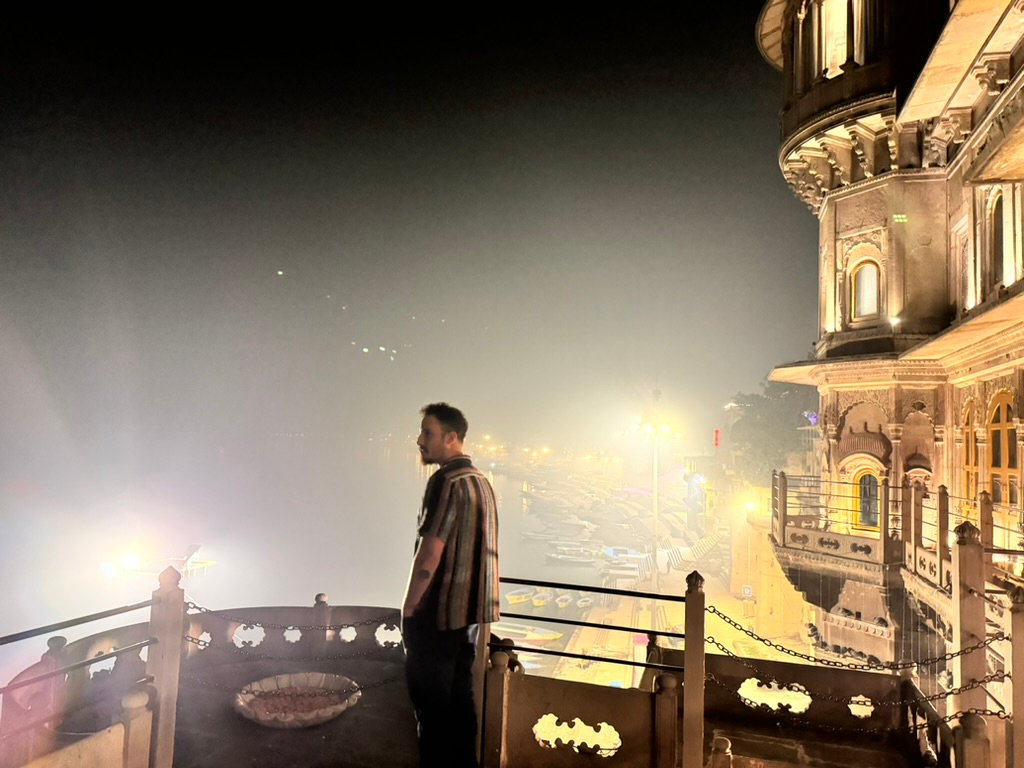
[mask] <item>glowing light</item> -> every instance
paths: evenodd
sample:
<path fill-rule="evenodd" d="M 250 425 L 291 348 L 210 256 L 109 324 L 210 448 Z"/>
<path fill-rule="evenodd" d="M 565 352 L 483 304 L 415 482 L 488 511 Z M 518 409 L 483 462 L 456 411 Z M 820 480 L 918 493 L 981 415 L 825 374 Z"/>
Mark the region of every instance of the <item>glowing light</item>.
<path fill-rule="evenodd" d="M 277 273 L 275 273 L 279 276 L 283 276 L 285 274 L 283 270 L 277 270 Z"/>
<path fill-rule="evenodd" d="M 899 317 L 889 317 L 889 323 L 894 329 L 899 326 L 901 321 Z"/>
<path fill-rule="evenodd" d="M 380 352 L 385 352 L 386 350 L 387 349 L 383 346 L 379 346 L 378 348 Z"/>
<path fill-rule="evenodd" d="M 753 501 L 747 501 L 745 504 L 746 509 L 750 511 L 753 511 L 756 507 L 755 502 Z"/>
<path fill-rule="evenodd" d="M 369 348 L 367 347 L 363 347 L 362 350 L 363 353 L 367 353 L 369 352 Z"/>
<path fill-rule="evenodd" d="M 128 570 L 139 568 L 140 563 L 140 559 L 134 552 L 125 552 L 120 559 L 120 564 L 123 569 Z"/>
<path fill-rule="evenodd" d="M 892 215 L 892 219 L 894 223 L 908 223 L 908 215 L 906 214 L 897 213 Z"/>

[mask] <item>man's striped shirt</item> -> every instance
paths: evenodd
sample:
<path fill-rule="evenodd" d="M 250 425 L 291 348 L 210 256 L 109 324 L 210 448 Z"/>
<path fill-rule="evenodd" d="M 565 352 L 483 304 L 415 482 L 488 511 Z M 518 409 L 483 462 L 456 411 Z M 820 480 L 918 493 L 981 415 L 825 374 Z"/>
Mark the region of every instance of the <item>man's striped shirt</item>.
<path fill-rule="evenodd" d="M 419 537 L 433 535 L 445 542 L 440 564 L 427 593 L 425 607 L 436 611 L 439 630 L 456 629 L 475 624 L 496 622 L 499 617 L 499 592 L 497 538 L 497 506 L 492 487 L 486 477 L 472 465 L 470 457 L 461 454 L 444 463 L 428 481 L 419 520 Z"/>

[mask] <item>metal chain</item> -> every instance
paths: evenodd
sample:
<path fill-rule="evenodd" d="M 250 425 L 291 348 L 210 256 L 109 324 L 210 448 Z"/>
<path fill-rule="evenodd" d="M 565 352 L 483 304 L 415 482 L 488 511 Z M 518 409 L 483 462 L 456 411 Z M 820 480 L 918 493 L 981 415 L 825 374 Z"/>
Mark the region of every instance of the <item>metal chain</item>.
<path fill-rule="evenodd" d="M 238 623 L 247 629 L 257 627 L 290 630 L 294 629 L 319 631 L 338 630 L 383 624 L 390 627 L 398 628 L 400 615 L 397 611 L 386 614 L 377 618 L 347 623 L 323 625 L 300 625 L 253 621 L 249 619 L 229 615 L 222 612 L 206 608 L 190 601 L 185 604 L 190 610 L 194 610 L 200 613 L 212 615 L 227 621 Z"/>
<path fill-rule="evenodd" d="M 784 683 L 771 673 L 759 668 L 747 659 L 734 653 L 714 638 L 708 637 L 707 642 L 715 646 L 725 655 L 734 659 L 756 675 L 757 679 L 777 685 L 780 689 L 792 692 L 804 693 L 815 699 L 826 700 L 847 705 L 866 704 L 866 702 L 852 698 L 820 693 L 811 693 L 800 683 Z M 920 700 L 931 702 L 957 695 L 969 690 L 981 687 L 991 682 L 1012 679 L 1009 672 L 994 672 L 982 678 L 944 692 L 911 700 L 871 700 L 871 705 L 888 707 L 897 706 L 908 706 Z"/>
<path fill-rule="evenodd" d="M 944 655 L 930 659 L 872 663 L 850 663 L 818 658 L 796 651 L 764 638 L 749 630 L 713 606 L 706 606 L 706 611 L 717 616 L 734 628 L 753 639 L 779 652 L 823 666 L 856 670 L 885 670 L 896 671 L 911 668 L 915 666 L 927 666 L 944 661 L 948 662 L 962 655 L 976 651 L 1002 640 L 1010 641 L 1010 636 L 999 633 L 978 643 Z M 716 642 L 713 638 L 707 637 L 708 642 Z"/>
<path fill-rule="evenodd" d="M 212 642 L 186 635 L 182 639 L 195 645 L 200 649 L 243 656 L 247 659 L 274 660 L 323 661 L 341 660 L 362 657 L 370 657 L 381 653 L 381 649 L 374 649 L 344 654 L 336 654 L 325 656 L 276 655 L 259 653 L 251 650 L 244 650 L 252 646 L 237 647 L 232 644 L 230 647 L 216 646 L 211 649 Z M 398 643 L 389 643 L 384 645 L 384 649 L 397 648 Z"/>

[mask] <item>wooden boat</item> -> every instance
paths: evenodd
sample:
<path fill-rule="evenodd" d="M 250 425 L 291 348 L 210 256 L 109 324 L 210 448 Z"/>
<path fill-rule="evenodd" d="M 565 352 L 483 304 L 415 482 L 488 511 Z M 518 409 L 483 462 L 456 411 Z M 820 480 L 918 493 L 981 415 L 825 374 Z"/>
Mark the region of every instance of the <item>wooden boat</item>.
<path fill-rule="evenodd" d="M 533 626 L 501 621 L 491 625 L 491 632 L 498 637 L 513 640 L 518 646 L 522 642 L 539 646 L 559 639 L 563 636 L 562 632 L 538 628 Z"/>
<path fill-rule="evenodd" d="M 533 587 L 526 587 L 507 592 L 505 595 L 507 602 L 511 605 L 521 604 L 530 600 L 533 596 L 535 591 Z"/>
<path fill-rule="evenodd" d="M 555 601 L 557 609 L 564 609 L 569 607 L 573 602 L 573 597 L 568 594 L 562 594 L 557 597 Z"/>
<path fill-rule="evenodd" d="M 532 596 L 532 602 L 535 607 L 542 607 L 548 605 L 555 597 L 555 593 L 550 590 L 545 590 L 538 592 Z"/>
<path fill-rule="evenodd" d="M 594 602 L 593 598 L 589 596 L 584 596 L 579 598 L 576 602 L 577 607 L 581 609 L 588 609 L 592 607 Z"/>

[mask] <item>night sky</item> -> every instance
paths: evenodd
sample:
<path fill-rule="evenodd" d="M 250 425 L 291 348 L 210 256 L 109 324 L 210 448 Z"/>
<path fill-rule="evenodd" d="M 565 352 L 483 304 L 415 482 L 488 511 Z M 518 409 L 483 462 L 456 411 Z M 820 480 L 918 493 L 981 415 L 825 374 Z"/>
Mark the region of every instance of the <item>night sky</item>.
<path fill-rule="evenodd" d="M 131 35 L 93 30 L 72 36 L 6 28 L 0 58 L 0 466 L 7 579 L 40 544 L 43 526 L 87 519 L 101 527 L 150 511 L 187 508 L 229 523 L 248 518 L 255 498 L 307 498 L 306 522 L 358 513 L 332 507 L 346 496 L 342 479 L 364 476 L 361 460 L 368 439 L 415 434 L 421 404 L 442 398 L 465 409 L 472 427 L 512 440 L 596 447 L 648 406 L 656 386 L 690 453 L 704 452 L 732 393 L 755 390 L 773 365 L 805 358 L 815 337 L 816 220 L 786 187 L 776 164 L 782 77 L 759 56 L 754 37 L 759 1 L 689 14 L 567 17 L 513 7 L 516 19 L 466 19 L 463 15 L 267 20 L 261 29 L 191 22 L 188 28 L 142 26 Z M 373 493 L 383 513 L 405 520 L 416 504 Z M 252 527 L 269 536 L 276 522 L 261 516 Z M 396 543 L 405 562 L 411 541 Z"/>

